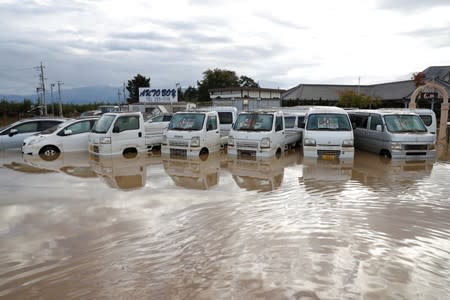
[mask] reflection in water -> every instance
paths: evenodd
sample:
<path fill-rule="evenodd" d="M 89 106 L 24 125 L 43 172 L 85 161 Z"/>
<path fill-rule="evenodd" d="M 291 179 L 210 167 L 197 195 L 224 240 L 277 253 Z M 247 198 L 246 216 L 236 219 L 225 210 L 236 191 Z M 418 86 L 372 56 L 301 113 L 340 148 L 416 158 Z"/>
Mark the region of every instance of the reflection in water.
<path fill-rule="evenodd" d="M 207 190 L 218 184 L 219 180 L 220 159 L 221 153 L 213 153 L 206 156 L 201 157 L 186 157 L 163 155 L 162 160 L 165 172 L 167 173 L 176 185 L 182 187 L 190 189 Z"/>
<path fill-rule="evenodd" d="M 298 159 L 299 153 L 294 151 L 291 151 L 284 153 L 278 158 L 274 156 L 269 158 L 250 158 L 246 159 L 244 158 L 230 157 L 228 163 L 227 167 L 232 175 L 234 181 L 239 187 L 250 191 L 254 190 L 262 192 L 271 191 L 280 187 L 283 181 L 284 168 L 290 165 L 295 165 Z"/>
<path fill-rule="evenodd" d="M 24 155 L 23 159 L 28 165 L 45 170 L 53 171 L 62 172 L 68 175 L 83 178 L 89 178 L 96 177 L 96 175 L 91 169 L 88 160 L 88 152 L 74 152 L 62 153 L 56 158 L 52 160 L 44 159 L 37 155 Z"/>
<path fill-rule="evenodd" d="M 138 189 L 144 187 L 146 182 L 146 172 L 147 154 L 140 154 L 130 157 L 126 157 L 122 155 L 112 156 L 102 156 L 90 154 L 90 164 L 93 171 L 111 188 L 122 190 L 129 190 Z"/>
<path fill-rule="evenodd" d="M 332 161 L 304 160 L 301 154 L 293 152 L 278 161 L 261 162 L 237 160 L 211 155 L 206 161 L 145 155 L 131 159 L 94 157 L 86 161 L 99 177 L 86 178 L 55 172 L 40 174 L 19 172 L 2 166 L 13 162 L 25 165 L 20 156 L 13 158 L 3 155 L 0 173 L 0 297 L 7 299 L 340 299 L 447 299 L 450 292 L 450 202 L 450 165 L 448 161 L 429 162 L 383 161 L 378 156 L 356 151 L 354 162 L 349 165 Z M 258 178 L 271 178 L 270 186 L 260 182 Z"/>

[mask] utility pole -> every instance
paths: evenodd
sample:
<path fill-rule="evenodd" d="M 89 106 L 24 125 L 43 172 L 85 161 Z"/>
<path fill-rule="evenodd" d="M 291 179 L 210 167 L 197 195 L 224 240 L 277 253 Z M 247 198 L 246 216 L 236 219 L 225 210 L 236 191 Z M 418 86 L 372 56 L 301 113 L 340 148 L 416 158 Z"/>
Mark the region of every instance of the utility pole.
<path fill-rule="evenodd" d="M 124 102 L 122 103 L 126 104 L 127 103 L 126 98 L 126 91 L 125 93 L 126 90 L 125 83 L 123 83 L 123 98 Z"/>
<path fill-rule="evenodd" d="M 52 112 L 53 116 L 57 115 L 55 113 L 55 109 L 53 95 L 53 89 L 55 85 L 55 83 L 51 83 L 50 85 L 51 89 L 51 98 L 52 108 Z"/>
<path fill-rule="evenodd" d="M 360 77 L 358 77 L 358 93 L 356 94 L 360 95 Z"/>
<path fill-rule="evenodd" d="M 119 88 L 117 93 L 118 97 L 118 103 L 120 106 L 121 100 L 121 92 Z"/>
<path fill-rule="evenodd" d="M 39 76 L 40 82 L 40 86 L 39 88 L 41 92 L 42 90 L 42 97 L 43 115 L 46 116 L 47 116 L 47 109 L 45 95 L 45 82 L 44 71 L 45 65 L 44 67 L 41 61 L 40 66 L 34 68 L 37 69 L 38 69 L 40 73 Z M 40 101 L 38 101 L 38 105 L 40 106 L 41 105 Z"/>
<path fill-rule="evenodd" d="M 57 81 L 58 88 L 59 102 L 59 116 L 62 117 L 63 117 L 62 104 L 61 95 L 60 86 L 64 83 L 61 81 Z"/>

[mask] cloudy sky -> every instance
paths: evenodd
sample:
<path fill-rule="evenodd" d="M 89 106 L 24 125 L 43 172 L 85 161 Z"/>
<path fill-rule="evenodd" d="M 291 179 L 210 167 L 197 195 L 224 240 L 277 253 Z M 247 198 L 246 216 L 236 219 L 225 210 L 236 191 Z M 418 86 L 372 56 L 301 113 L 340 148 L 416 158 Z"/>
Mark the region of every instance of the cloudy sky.
<path fill-rule="evenodd" d="M 177 82 L 186 87 L 202 79 L 202 72 L 208 69 L 221 68 L 235 71 L 239 75 L 246 75 L 260 82 L 261 87 L 288 88 L 303 83 L 357 84 L 360 76 L 361 85 L 407 79 L 412 72 L 420 71 L 431 65 L 450 65 L 450 0 L 341 0 L 288 1 L 250 0 L 231 1 L 221 0 L 23 0 L 0 0 L 0 94 L 33 94 L 38 83 L 38 72 L 34 68 L 42 62 L 45 67 L 46 84 L 61 80 L 66 88 L 100 85 L 120 86 L 139 73 L 150 78 L 153 86 L 174 86 Z"/>

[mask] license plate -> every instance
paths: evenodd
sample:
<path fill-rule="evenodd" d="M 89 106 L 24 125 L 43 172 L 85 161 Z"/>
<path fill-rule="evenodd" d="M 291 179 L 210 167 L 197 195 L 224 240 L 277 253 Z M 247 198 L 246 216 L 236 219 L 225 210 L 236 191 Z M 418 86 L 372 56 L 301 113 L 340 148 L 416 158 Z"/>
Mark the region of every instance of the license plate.
<path fill-rule="evenodd" d="M 322 155 L 322 159 L 327 160 L 332 160 L 336 159 L 336 156 L 335 155 L 331 155 L 327 154 L 329 155 Z"/>

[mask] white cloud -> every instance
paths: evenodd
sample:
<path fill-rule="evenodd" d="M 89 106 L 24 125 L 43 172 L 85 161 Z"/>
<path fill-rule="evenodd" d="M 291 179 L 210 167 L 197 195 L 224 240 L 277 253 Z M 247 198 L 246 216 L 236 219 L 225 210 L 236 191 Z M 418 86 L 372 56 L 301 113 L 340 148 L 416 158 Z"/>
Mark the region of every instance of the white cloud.
<path fill-rule="evenodd" d="M 202 76 L 202 72 L 209 68 L 226 68 L 251 77 L 258 81 L 274 83 L 272 87 L 289 88 L 301 82 L 355 83 L 359 75 L 367 83 L 390 81 L 412 72 L 421 70 L 430 65 L 448 65 L 448 50 L 450 43 L 448 36 L 450 7 L 446 2 L 436 0 L 423 7 L 422 2 L 388 1 L 352 1 L 339 2 L 328 0 L 306 2 L 251 0 L 235 2 L 205 0 L 143 1 L 27 1 L 0 1 L 0 37 L 2 41 L 0 71 L 0 94 L 29 94 L 34 92 L 38 79 L 32 68 L 42 61 L 46 67 L 48 81 L 63 80 L 66 88 L 102 84 L 121 85 L 138 73 L 151 77 L 153 85 L 161 85 L 179 82 L 184 86 L 195 84 Z"/>

